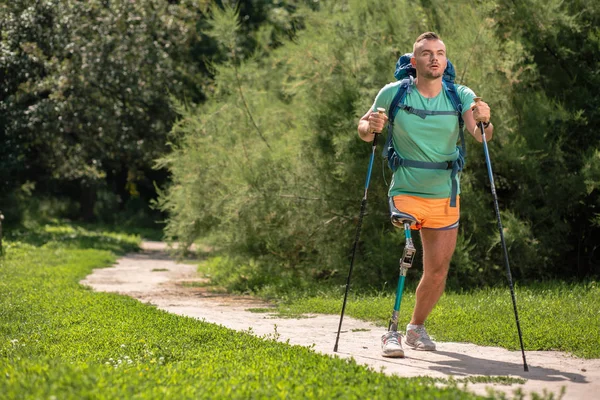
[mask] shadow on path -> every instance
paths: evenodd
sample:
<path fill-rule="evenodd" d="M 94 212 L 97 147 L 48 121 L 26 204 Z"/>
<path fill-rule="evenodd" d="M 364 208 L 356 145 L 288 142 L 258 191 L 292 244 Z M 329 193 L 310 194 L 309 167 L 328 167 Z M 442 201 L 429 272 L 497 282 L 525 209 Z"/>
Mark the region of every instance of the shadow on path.
<path fill-rule="evenodd" d="M 504 376 L 509 375 L 514 376 L 518 376 L 524 379 L 553 382 L 560 381 L 567 381 L 579 383 L 588 383 L 585 376 L 581 374 L 564 372 L 556 369 L 529 365 L 529 372 L 524 372 L 522 363 L 516 363 L 479 358 L 470 356 L 465 354 L 443 351 L 438 351 L 435 353 L 451 358 L 455 360 L 442 360 L 433 362 L 429 369 L 437 371 L 448 375 L 459 376 L 473 375 Z"/>

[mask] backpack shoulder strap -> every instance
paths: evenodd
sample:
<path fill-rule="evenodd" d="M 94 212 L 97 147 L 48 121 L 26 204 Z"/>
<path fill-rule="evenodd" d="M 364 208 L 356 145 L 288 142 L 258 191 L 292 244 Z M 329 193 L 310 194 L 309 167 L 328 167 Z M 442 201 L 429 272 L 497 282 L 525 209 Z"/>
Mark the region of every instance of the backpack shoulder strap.
<path fill-rule="evenodd" d="M 453 107 L 458 113 L 459 118 L 459 122 L 461 126 L 461 128 L 464 127 L 464 122 L 462 118 L 462 104 L 457 92 L 456 87 L 454 83 L 443 79 L 442 83 L 443 87 L 452 103 Z"/>
<path fill-rule="evenodd" d="M 462 116 L 463 110 L 462 104 L 457 92 L 456 87 L 454 83 L 448 80 L 442 80 L 443 87 L 449 98 L 454 108 L 458 114 L 459 126 L 459 132 L 461 144 L 461 150 L 463 158 L 466 158 L 466 147 L 464 135 L 464 121 Z"/>
<path fill-rule="evenodd" d="M 393 125 L 397 111 L 400 106 L 404 101 L 407 93 L 411 91 L 412 84 L 414 80 L 411 75 L 401 81 L 396 93 L 392 100 L 388 109 L 388 130 L 387 135 L 386 142 L 383 148 L 382 154 L 384 158 L 387 158 L 389 153 L 390 147 L 393 147 L 392 141 L 393 137 Z"/>
<path fill-rule="evenodd" d="M 407 94 L 412 90 L 412 86 L 414 81 L 413 77 L 409 76 L 409 77 L 402 80 L 395 95 L 390 104 L 388 111 L 388 117 L 390 122 L 393 123 L 397 112 L 397 108 L 403 103 L 405 99 Z"/>

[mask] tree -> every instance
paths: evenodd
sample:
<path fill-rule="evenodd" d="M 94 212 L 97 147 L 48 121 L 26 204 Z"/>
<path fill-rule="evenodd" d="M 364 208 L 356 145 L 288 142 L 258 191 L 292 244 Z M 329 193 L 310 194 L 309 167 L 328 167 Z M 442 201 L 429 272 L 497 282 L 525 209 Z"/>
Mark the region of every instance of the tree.
<path fill-rule="evenodd" d="M 10 187 L 26 180 L 33 181 L 49 190 L 49 183 L 76 181 L 81 189 L 83 216 L 92 218 L 96 190 L 106 182 L 113 185 L 123 205 L 134 189 L 138 173 L 148 171 L 154 159 L 165 151 L 166 137 L 175 116 L 170 105 L 169 94 L 182 98 L 199 99 L 199 85 L 195 65 L 186 63 L 189 59 L 188 44 L 195 35 L 194 22 L 201 9 L 197 9 L 194 2 L 182 2 L 176 5 L 160 0 L 144 2 L 64 1 L 46 0 L 36 2 L 16 1 L 3 4 L 2 48 L 5 56 L 2 60 L 5 77 L 2 82 L 1 106 L 3 111 L 2 128 L 4 136 L 2 149 L 9 153 L 2 157 L 3 182 Z"/>
<path fill-rule="evenodd" d="M 161 197 L 161 208 L 170 214 L 167 229 L 170 238 L 188 245 L 200 237 L 209 238 L 230 257 L 219 265 L 218 272 L 229 285 L 244 290 L 269 286 L 298 285 L 310 279 L 340 277 L 347 267 L 370 149 L 356 135 L 356 122 L 370 105 L 376 90 L 393 79 L 394 65 L 399 55 L 411 49 L 414 39 L 433 25 L 428 9 L 414 4 L 347 1 L 328 4 L 315 13 L 305 8 L 294 15 L 302 15 L 306 29 L 267 56 L 259 52 L 249 59 L 241 60 L 230 50 L 231 58 L 216 68 L 215 89 L 207 102 L 197 107 L 180 107 L 181 117 L 173 132 L 179 138 L 171 153 L 161 159 L 161 164 L 171 171 L 173 182 Z M 510 115 L 506 101 L 512 88 L 506 76 L 520 56 L 508 56 L 483 17 L 489 12 L 488 6 L 476 9 L 443 3 L 437 19 L 441 25 L 435 28 L 445 37 L 462 83 L 481 89 L 482 95 L 498 99 L 497 115 Z M 489 254 L 497 233 L 492 208 L 486 209 L 483 200 L 487 177 L 477 172 L 484 162 L 470 155 L 469 170 L 464 175 L 464 196 L 472 199 L 469 218 L 479 229 L 476 234 L 461 230 L 461 243 L 453 282 L 466 285 L 499 280 L 503 275 L 501 254 Z M 402 234 L 390 226 L 387 213 L 387 190 L 376 177 L 382 176 L 381 164 L 376 163 L 373 184 L 369 191 L 370 205 L 359 247 L 356 276 L 365 286 L 378 285 L 397 276 L 397 258 L 400 254 Z M 226 48 L 235 49 L 241 24 L 235 12 L 230 11 L 214 15 L 212 35 Z M 483 21 L 459 31 L 453 27 L 456 20 Z M 503 70 L 491 60 L 503 58 Z M 470 60 L 488 60 L 476 66 L 470 65 Z M 480 268 L 483 263 L 492 264 L 491 268 Z M 535 256 L 526 265 L 535 265 Z"/>
<path fill-rule="evenodd" d="M 496 13 L 498 37 L 521 41 L 526 56 L 514 69 L 527 72 L 515 84 L 519 96 L 513 97 L 515 116 L 519 123 L 521 153 L 529 166 L 525 173 L 514 177 L 511 206 L 520 211 L 521 216 L 531 221 L 533 230 L 540 239 L 542 249 L 554 249 L 545 271 L 569 278 L 575 276 L 580 278 L 600 274 L 600 231 L 597 218 L 600 205 L 600 192 L 595 184 L 590 183 L 597 177 L 600 140 L 596 128 L 600 122 L 600 77 L 597 72 L 600 68 L 600 40 L 597 27 L 600 20 L 600 3 L 586 0 L 566 2 L 526 0 L 499 2 Z M 564 259 L 577 266 L 565 269 Z"/>
<path fill-rule="evenodd" d="M 153 169 L 154 160 L 167 150 L 168 134 L 176 117 L 171 99 L 200 104 L 212 90 L 213 66 L 228 58 L 218 48 L 217 41 L 204 33 L 212 7 L 219 8 L 220 2 L 199 0 L 101 1 L 16 0 L 0 2 L 2 38 L 0 44 L 3 56 L 0 60 L 0 128 L 2 132 L 0 151 L 0 181 L 5 189 L 4 200 L 25 184 L 37 195 L 65 195 L 80 200 L 82 214 L 90 220 L 100 213 L 110 217 L 125 207 L 131 197 L 142 196 L 145 203 L 155 196 L 154 179 L 160 186 L 167 178 L 166 171 Z M 280 44 L 280 37 L 290 37 L 300 26 L 294 16 L 295 2 L 243 1 L 238 8 L 246 22 L 236 50 L 238 57 L 243 58 L 252 52 L 255 45 L 254 33 L 264 39 L 262 51 L 266 52 Z"/>

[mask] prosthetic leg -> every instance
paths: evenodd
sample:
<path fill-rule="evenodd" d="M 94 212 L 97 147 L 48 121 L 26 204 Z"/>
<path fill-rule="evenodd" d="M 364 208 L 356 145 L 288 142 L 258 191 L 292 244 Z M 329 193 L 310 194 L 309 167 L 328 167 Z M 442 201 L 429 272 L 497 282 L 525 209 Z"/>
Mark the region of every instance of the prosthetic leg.
<path fill-rule="evenodd" d="M 410 215 L 400 212 L 395 206 L 393 202 L 393 198 L 390 197 L 389 202 L 390 207 L 391 221 L 394 226 L 404 228 L 405 238 L 405 244 L 402 256 L 399 262 L 399 277 L 393 313 L 388 326 L 388 330 L 396 332 L 398 327 L 398 318 L 407 270 L 411 267 L 416 253 L 416 249 L 414 246 L 411 233 L 411 228 L 412 224 L 417 224 L 417 221 Z"/>
<path fill-rule="evenodd" d="M 418 224 L 414 217 L 399 211 L 395 206 L 393 202 L 393 198 L 389 197 L 389 201 L 391 220 L 392 224 L 397 227 L 403 227 L 405 234 L 405 245 L 404 250 L 399 262 L 399 279 L 396 294 L 393 312 L 388 327 L 388 332 L 382 336 L 382 355 L 385 357 L 404 357 L 404 352 L 401 345 L 400 335 L 398 333 L 398 318 L 407 270 L 411 267 L 416 253 L 411 234 L 411 224 Z"/>
<path fill-rule="evenodd" d="M 396 294 L 394 308 L 388 327 L 388 331 L 397 331 L 398 325 L 398 319 L 405 279 L 407 271 L 411 266 L 416 252 L 411 235 L 411 224 L 408 222 L 403 222 L 405 233 L 405 245 L 403 253 L 399 263 L 399 279 Z"/>

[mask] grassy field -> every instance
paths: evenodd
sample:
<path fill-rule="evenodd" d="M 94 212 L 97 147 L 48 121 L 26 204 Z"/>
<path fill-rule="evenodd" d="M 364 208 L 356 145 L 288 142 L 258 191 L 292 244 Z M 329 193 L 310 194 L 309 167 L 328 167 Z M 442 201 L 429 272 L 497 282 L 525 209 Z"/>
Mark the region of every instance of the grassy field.
<path fill-rule="evenodd" d="M 67 226 L 48 226 L 38 231 L 14 235 L 10 241 L 4 243 L 5 254 L 0 260 L 0 391 L 5 399 L 30 399 L 53 398 L 62 399 L 99 398 L 179 399 L 194 398 L 351 398 L 467 399 L 476 397 L 461 391 L 455 382 L 445 382 L 445 388 L 439 388 L 440 379 L 403 379 L 384 375 L 350 361 L 319 355 L 304 347 L 287 345 L 268 338 L 259 338 L 189 318 L 170 314 L 124 296 L 94 292 L 78 283 L 94 269 L 111 265 L 119 254 L 137 249 L 138 237 Z"/>
<path fill-rule="evenodd" d="M 524 288 L 516 287 L 517 304 L 525 350 L 556 350 L 565 351 L 584 358 L 600 358 L 600 285 L 595 282 L 572 284 L 553 282 Z M 427 321 L 428 332 L 439 341 L 469 342 L 481 345 L 502 347 L 513 350 L 520 348 L 510 292 L 508 288 L 502 289 L 480 289 L 467 293 L 445 293 Z M 346 311 L 347 315 L 386 326 L 390 318 L 394 302 L 395 293 L 381 293 L 372 295 L 349 295 Z M 297 296 L 279 305 L 279 311 L 285 314 L 310 313 L 340 314 L 344 287 L 322 291 L 308 296 Z M 414 287 L 404 291 L 400 313 L 400 326 L 402 330 L 409 321 L 414 305 Z"/>

